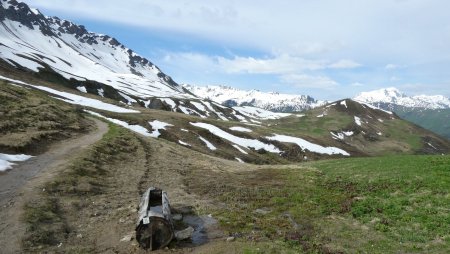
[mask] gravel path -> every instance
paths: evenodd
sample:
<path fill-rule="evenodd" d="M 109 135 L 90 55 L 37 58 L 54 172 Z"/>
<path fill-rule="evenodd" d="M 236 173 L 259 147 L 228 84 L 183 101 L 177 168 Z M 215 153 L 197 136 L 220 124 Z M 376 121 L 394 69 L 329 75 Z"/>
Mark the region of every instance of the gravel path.
<path fill-rule="evenodd" d="M 96 119 L 91 119 L 97 124 L 97 129 L 87 134 L 70 139 L 55 143 L 47 152 L 38 156 L 32 158 L 27 161 L 17 163 L 12 170 L 0 175 L 0 246 L 2 246 L 1 253 L 20 253 L 20 239 L 25 229 L 20 220 L 24 197 L 29 190 L 38 183 L 43 182 L 49 179 L 54 175 L 54 171 L 74 157 L 83 149 L 100 140 L 104 134 L 108 131 L 108 125 L 105 123 Z"/>

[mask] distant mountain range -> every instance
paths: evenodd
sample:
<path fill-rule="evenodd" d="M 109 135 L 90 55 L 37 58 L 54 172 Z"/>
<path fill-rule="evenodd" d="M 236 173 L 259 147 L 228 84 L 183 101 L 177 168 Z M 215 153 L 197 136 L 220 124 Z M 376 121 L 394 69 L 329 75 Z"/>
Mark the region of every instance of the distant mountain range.
<path fill-rule="evenodd" d="M 436 95 L 432 96 L 426 95 L 408 96 L 397 89 L 397 88 L 392 87 L 390 88 L 381 89 L 368 92 L 363 92 L 358 95 L 353 99 L 378 106 L 389 110 L 393 110 L 397 106 L 401 106 L 409 108 L 434 109 L 443 109 L 450 108 L 450 99 L 444 96 L 440 95 Z"/>
<path fill-rule="evenodd" d="M 450 139 L 450 99 L 442 95 L 435 95 L 431 96 L 427 95 L 408 96 L 396 88 L 391 87 L 368 92 L 364 92 L 357 95 L 353 100 L 373 105 L 382 109 L 393 111 L 403 118 L 423 127 L 431 130 Z M 184 84 L 183 87 L 199 97 L 211 100 L 226 106 L 250 106 L 262 108 L 272 111 L 286 113 L 303 111 L 315 108 L 324 105 L 328 101 L 321 101 L 306 95 L 283 94 L 275 92 L 263 92 L 256 90 L 242 90 L 226 86 L 197 86 Z"/>
<path fill-rule="evenodd" d="M 361 93 L 354 98 L 355 100 L 371 104 L 384 109 L 393 111 L 401 117 L 425 128 L 433 131 L 449 139 L 450 139 L 450 98 L 440 95 L 430 96 L 426 95 L 408 96 L 395 88 L 386 88 L 369 92 L 365 92 Z"/>
<path fill-rule="evenodd" d="M 183 87 L 199 97 L 206 99 L 212 100 L 223 105 L 232 107 L 237 106 L 250 106 L 257 107 L 276 112 L 296 112 L 311 109 L 326 104 L 326 101 L 319 101 L 308 95 L 299 95 L 285 94 L 274 92 L 263 92 L 256 90 L 242 90 L 226 86 L 198 86 L 185 84 Z"/>

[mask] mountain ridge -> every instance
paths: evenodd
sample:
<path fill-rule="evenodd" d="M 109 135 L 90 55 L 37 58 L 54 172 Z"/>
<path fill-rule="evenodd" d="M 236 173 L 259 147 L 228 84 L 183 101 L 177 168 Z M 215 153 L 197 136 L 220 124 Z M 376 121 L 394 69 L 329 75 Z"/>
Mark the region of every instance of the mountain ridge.
<path fill-rule="evenodd" d="M 413 108 L 438 109 L 450 108 L 450 99 L 442 95 L 423 95 L 409 96 L 402 92 L 398 89 L 394 87 L 390 87 L 371 91 L 359 93 L 354 99 L 360 101 L 367 103 L 373 104 L 377 104 L 378 106 L 392 110 L 393 105 L 396 105 Z"/>
<path fill-rule="evenodd" d="M 276 112 L 297 112 L 314 108 L 326 104 L 326 101 L 319 101 L 308 95 L 283 94 L 276 92 L 262 92 L 258 90 L 243 90 L 227 86 L 217 86 L 213 85 L 203 86 L 199 86 L 187 84 L 183 84 L 182 86 L 197 96 L 205 99 L 209 99 L 227 106 L 251 106 L 273 111 Z"/>
<path fill-rule="evenodd" d="M 30 8 L 27 4 L 13 0 L 2 0 L 0 11 L 0 35 L 2 39 L 0 57 L 12 66 L 24 68 L 36 72 L 45 69 L 50 69 L 69 80 L 84 81 L 95 81 L 112 87 L 129 95 L 145 98 L 155 96 L 168 96 L 182 98 L 194 98 L 169 76 L 165 74 L 153 63 L 122 44 L 116 39 L 107 35 L 90 32 L 83 26 L 57 17 L 51 17 L 45 16 L 37 10 Z"/>

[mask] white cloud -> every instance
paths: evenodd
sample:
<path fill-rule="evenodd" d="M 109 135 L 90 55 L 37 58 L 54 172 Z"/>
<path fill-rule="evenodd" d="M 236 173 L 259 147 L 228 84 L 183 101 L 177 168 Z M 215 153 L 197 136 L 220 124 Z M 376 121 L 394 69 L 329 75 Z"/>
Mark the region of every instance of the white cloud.
<path fill-rule="evenodd" d="M 362 65 L 354 61 L 346 59 L 343 59 L 338 61 L 334 63 L 333 63 L 328 66 L 329 68 L 340 69 L 347 69 L 356 68 L 361 66 Z"/>
<path fill-rule="evenodd" d="M 335 81 L 327 77 L 321 76 L 313 76 L 302 74 L 288 74 L 290 75 L 285 75 L 281 76 L 281 80 L 285 83 L 293 85 L 296 87 L 301 88 L 305 88 L 326 89 L 332 89 L 336 88 L 339 84 Z"/>
<path fill-rule="evenodd" d="M 364 84 L 359 82 L 355 82 L 355 83 L 350 84 L 351 86 L 356 87 L 362 87 L 366 85 Z"/>
<path fill-rule="evenodd" d="M 341 60 L 331 63 L 329 61 L 321 60 L 311 60 L 300 57 L 284 54 L 271 57 L 262 58 L 235 56 L 231 58 L 227 58 L 222 56 L 212 56 L 204 54 L 192 52 L 180 52 L 176 53 L 168 51 L 162 59 L 166 62 L 174 62 L 183 65 L 198 65 L 202 68 L 220 70 L 226 73 L 271 74 L 279 75 L 300 73 L 304 71 L 314 71 L 328 69 L 335 69 L 354 68 L 361 65 L 351 60 Z"/>
<path fill-rule="evenodd" d="M 450 2 L 446 0 L 409 1 L 389 0 L 377 0 L 355 1 L 351 0 L 335 1 L 322 0 L 312 1 L 281 1 L 270 0 L 256 3 L 250 0 L 235 1 L 215 0 L 217 1 L 199 0 L 188 1 L 182 0 L 154 0 L 150 1 L 136 0 L 129 0 L 125 3 L 121 0 L 25 0 L 25 2 L 37 7 L 75 15 L 79 18 L 86 17 L 92 19 L 155 29 L 179 31 L 211 40 L 233 42 L 265 50 L 269 52 L 277 49 L 283 52 L 313 54 L 339 52 L 338 58 L 355 58 L 362 55 L 380 59 L 399 56 L 413 58 L 420 55 L 426 58 L 450 55 L 449 45 L 450 41 L 447 10 L 450 9 Z M 405 19 L 409 22 L 398 22 Z M 421 54 L 416 53 L 421 49 Z"/>
<path fill-rule="evenodd" d="M 294 73 L 299 71 L 310 70 L 318 70 L 323 69 L 327 66 L 323 61 L 313 60 L 308 60 L 300 57 L 296 57 L 285 54 L 279 56 L 268 58 L 262 58 L 244 57 L 236 56 L 232 59 L 221 57 L 218 58 L 219 63 L 227 72 L 232 73 L 241 73 L 264 74 L 277 74 Z"/>
<path fill-rule="evenodd" d="M 311 71 L 321 70 L 330 68 L 333 69 L 348 69 L 357 67 L 361 65 L 351 60 L 340 60 L 333 63 L 323 60 L 311 60 L 286 54 L 279 55 L 269 58 L 264 58 L 242 57 L 237 56 L 231 59 L 228 58 L 218 57 L 219 63 L 227 72 L 234 73 L 238 73 L 267 74 L 285 74 L 302 72 L 306 70 Z"/>

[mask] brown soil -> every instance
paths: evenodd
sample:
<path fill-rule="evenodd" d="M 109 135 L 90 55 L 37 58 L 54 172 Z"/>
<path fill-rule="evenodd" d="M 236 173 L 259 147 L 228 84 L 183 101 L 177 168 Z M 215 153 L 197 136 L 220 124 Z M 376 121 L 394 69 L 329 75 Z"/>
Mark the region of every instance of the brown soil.
<path fill-rule="evenodd" d="M 20 253 L 21 239 L 25 231 L 25 226 L 20 220 L 22 213 L 22 208 L 26 201 L 33 197 L 37 187 L 50 180 L 58 173 L 58 169 L 69 162 L 72 159 L 78 155 L 79 151 L 98 141 L 107 132 L 108 128 L 106 123 L 94 119 L 98 128 L 88 134 L 79 136 L 51 145 L 48 151 L 41 155 L 34 157 L 27 161 L 19 163 L 11 170 L 0 176 L 0 219 L 0 245 L 5 253 Z"/>

